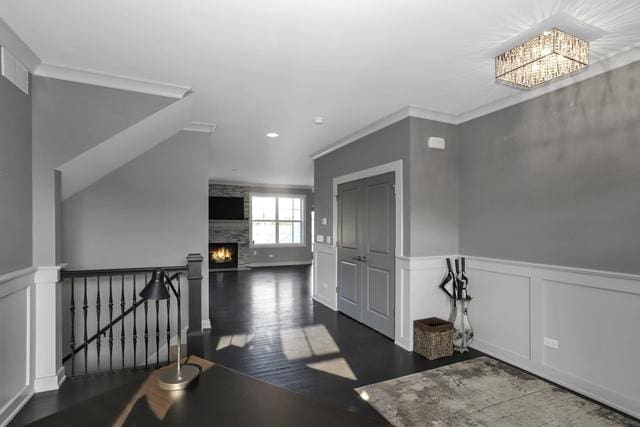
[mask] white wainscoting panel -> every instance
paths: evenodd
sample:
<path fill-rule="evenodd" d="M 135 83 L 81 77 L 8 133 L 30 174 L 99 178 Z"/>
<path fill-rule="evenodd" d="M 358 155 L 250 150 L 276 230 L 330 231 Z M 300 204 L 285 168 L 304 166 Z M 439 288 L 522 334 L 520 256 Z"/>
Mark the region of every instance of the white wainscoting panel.
<path fill-rule="evenodd" d="M 530 277 L 526 276 L 488 271 L 468 266 L 466 270 L 469 277 L 474 277 L 470 289 L 473 299 L 469 307 L 469 316 L 474 329 L 476 340 L 483 341 L 521 358 L 530 359 Z"/>
<path fill-rule="evenodd" d="M 335 246 L 317 243 L 315 243 L 313 270 L 313 275 L 314 279 L 313 286 L 313 299 L 325 305 L 333 310 L 337 310 L 337 274 L 336 270 L 337 260 L 337 249 Z"/>
<path fill-rule="evenodd" d="M 6 425 L 33 395 L 33 353 L 34 302 L 33 293 L 34 273 L 35 269 L 29 268 L 10 274 L 0 276 L 0 408 L 0 426 Z"/>
<path fill-rule="evenodd" d="M 467 257 L 467 274 L 470 280 L 469 291 L 474 298 L 468 314 L 477 336 L 472 347 L 632 415 L 640 418 L 640 369 L 636 366 L 640 355 L 640 276 L 502 260 Z M 543 344 L 546 337 L 557 341 L 557 349 Z"/>
<path fill-rule="evenodd" d="M 432 257 L 396 257 L 396 317 L 395 344 L 409 351 L 413 351 L 413 321 L 421 318 L 432 317 L 439 317 L 448 320 L 451 310 L 451 304 L 446 295 L 438 288 L 446 273 L 446 256 L 434 256 Z"/>

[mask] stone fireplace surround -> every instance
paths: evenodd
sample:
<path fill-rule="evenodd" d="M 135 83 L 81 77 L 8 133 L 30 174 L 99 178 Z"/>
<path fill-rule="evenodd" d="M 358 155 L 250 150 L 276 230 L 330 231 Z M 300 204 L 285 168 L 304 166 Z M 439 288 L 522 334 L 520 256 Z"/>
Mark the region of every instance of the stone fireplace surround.
<path fill-rule="evenodd" d="M 249 243 L 250 233 L 249 229 L 250 207 L 250 190 L 248 186 L 229 185 L 209 183 L 209 196 L 222 197 L 244 197 L 244 214 L 245 220 L 209 220 L 209 243 L 238 243 L 238 269 L 244 269 L 249 267 L 250 258 Z"/>

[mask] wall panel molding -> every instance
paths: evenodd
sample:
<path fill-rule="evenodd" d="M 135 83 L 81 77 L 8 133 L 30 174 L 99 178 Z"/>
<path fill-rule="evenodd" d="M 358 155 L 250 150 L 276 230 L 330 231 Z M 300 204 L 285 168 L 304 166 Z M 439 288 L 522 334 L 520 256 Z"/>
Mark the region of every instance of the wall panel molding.
<path fill-rule="evenodd" d="M 313 299 L 319 302 L 337 312 L 337 246 L 315 243 L 315 249 L 313 253 L 314 276 L 313 285 Z"/>
<path fill-rule="evenodd" d="M 28 401 L 34 395 L 34 371 L 35 351 L 34 330 L 35 324 L 34 295 L 34 276 L 35 268 L 31 267 L 0 276 L 0 341 L 9 345 L 0 345 L 0 360 L 12 363 L 3 363 L 0 367 L 0 395 L 5 397 L 0 399 L 0 426 L 6 425 Z"/>
<path fill-rule="evenodd" d="M 467 274 L 470 280 L 469 290 L 474 299 L 469 310 L 470 321 L 477 329 L 472 347 L 636 417 L 640 417 L 640 391 L 637 387 L 634 364 L 640 351 L 640 341 L 629 338 L 637 335 L 637 326 L 640 322 L 640 276 L 610 272 L 467 256 Z M 395 344 L 408 351 L 413 351 L 413 320 L 434 316 L 448 319 L 451 307 L 448 298 L 438 287 L 446 272 L 445 259 L 456 254 L 425 257 L 396 256 L 396 317 Z M 336 275 L 337 247 L 317 243 L 314 255 L 314 299 L 336 311 Z M 558 350 L 544 345 L 544 336 L 558 340 Z M 499 322 L 503 314 L 502 325 L 495 331 L 486 329 L 487 322 Z M 597 342 L 605 343 L 602 352 L 598 352 Z M 562 303 L 550 304 L 549 297 Z M 590 318 L 594 323 L 583 323 Z M 502 293 L 505 298 L 495 298 Z"/>
<path fill-rule="evenodd" d="M 508 327 L 497 326 L 501 334 L 475 329 L 476 335 L 472 347 L 636 417 L 640 416 L 640 391 L 637 387 L 635 361 L 640 353 L 640 341 L 629 338 L 637 334 L 637 326 L 640 322 L 640 276 L 611 272 L 466 256 L 470 295 L 475 297 L 476 305 L 472 302 L 469 314 L 472 325 L 480 325 L 488 319 L 495 322 L 495 313 L 507 313 L 503 320 Z M 524 292 L 514 299 L 513 292 L 517 292 L 518 280 L 529 283 L 528 300 L 523 299 Z M 522 347 L 521 339 L 525 329 L 529 332 L 529 355 L 514 350 Z M 486 295 L 496 295 L 492 290 L 505 294 L 505 298 L 491 298 L 480 303 L 479 299 Z M 558 341 L 558 349 L 544 345 L 545 337 Z M 517 317 L 518 313 L 528 312 L 528 316 Z M 528 326 L 521 322 L 528 317 Z M 505 309 L 505 304 L 510 304 L 509 310 Z M 507 316 L 516 316 L 515 320 Z"/>
<path fill-rule="evenodd" d="M 446 258 L 454 255 L 439 255 L 441 256 L 418 257 L 396 257 L 396 317 L 395 344 L 408 351 L 413 351 L 413 321 L 417 319 L 436 316 L 445 319 L 449 319 L 450 309 L 448 298 L 438 287 L 446 272 Z"/>

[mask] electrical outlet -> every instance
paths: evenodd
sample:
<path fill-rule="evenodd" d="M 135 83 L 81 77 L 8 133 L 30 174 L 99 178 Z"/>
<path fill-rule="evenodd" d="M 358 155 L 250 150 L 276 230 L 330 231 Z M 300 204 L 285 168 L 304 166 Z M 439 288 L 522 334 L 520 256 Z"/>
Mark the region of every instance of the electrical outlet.
<path fill-rule="evenodd" d="M 544 346 L 558 350 L 557 349 L 559 348 L 559 344 L 558 340 L 552 339 L 553 338 L 544 337 L 543 341 L 544 345 Z"/>
<path fill-rule="evenodd" d="M 274 256 L 275 255 L 271 253 L 269 254 L 268 255 L 269 258 L 273 258 Z"/>
<path fill-rule="evenodd" d="M 320 243 L 324 243 L 324 236 L 320 234 L 318 234 L 316 238 L 316 241 Z"/>
<path fill-rule="evenodd" d="M 331 244 L 332 239 L 330 235 L 327 235 L 326 238 L 326 242 L 327 244 Z"/>
<path fill-rule="evenodd" d="M 254 250 L 253 253 L 253 255 L 257 255 L 257 250 Z"/>
<path fill-rule="evenodd" d="M 327 218 L 325 217 L 324 216 L 321 220 L 321 224 L 323 225 L 327 225 Z"/>

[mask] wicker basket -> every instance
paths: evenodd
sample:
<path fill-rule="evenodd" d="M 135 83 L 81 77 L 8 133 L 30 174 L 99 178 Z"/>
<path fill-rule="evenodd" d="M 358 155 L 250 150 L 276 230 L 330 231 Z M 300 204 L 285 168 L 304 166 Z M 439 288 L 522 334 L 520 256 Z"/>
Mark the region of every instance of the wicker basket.
<path fill-rule="evenodd" d="M 430 360 L 436 359 L 453 355 L 453 340 L 452 340 L 454 329 L 452 323 L 438 318 L 432 318 L 422 319 L 414 321 L 414 351 Z"/>

